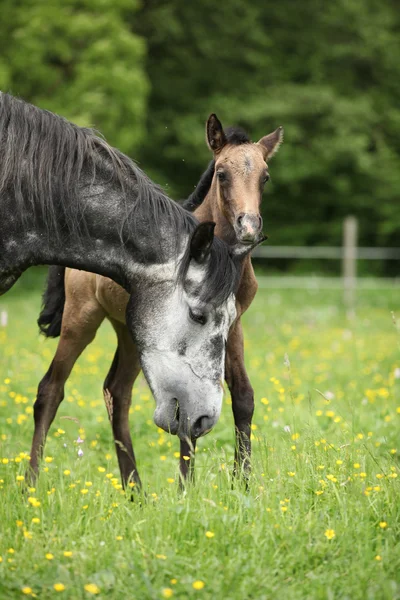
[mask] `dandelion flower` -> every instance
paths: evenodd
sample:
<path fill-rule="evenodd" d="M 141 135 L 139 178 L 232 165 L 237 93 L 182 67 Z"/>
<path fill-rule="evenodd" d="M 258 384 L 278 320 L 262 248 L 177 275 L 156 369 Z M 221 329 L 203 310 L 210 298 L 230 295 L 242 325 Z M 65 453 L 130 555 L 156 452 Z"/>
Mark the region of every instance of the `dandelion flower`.
<path fill-rule="evenodd" d="M 193 589 L 198 590 L 202 590 L 204 588 L 205 584 L 204 582 L 200 580 L 195 580 L 192 585 Z"/>
<path fill-rule="evenodd" d="M 100 593 L 100 589 L 96 584 L 90 583 L 84 586 L 85 591 L 86 591 L 91 594 L 95 595 Z"/>
<path fill-rule="evenodd" d="M 387 522 L 383 521 L 379 523 L 379 527 L 382 529 L 386 529 L 388 525 Z"/>
<path fill-rule="evenodd" d="M 68 557 L 66 558 L 72 557 L 73 554 L 72 551 L 64 551 L 64 557 Z"/>
<path fill-rule="evenodd" d="M 32 588 L 31 588 L 28 586 L 23 586 L 21 590 L 23 594 L 27 595 L 31 595 L 32 593 Z"/>
<path fill-rule="evenodd" d="M 54 559 L 54 555 L 51 553 L 46 553 L 45 558 L 48 560 L 52 560 Z"/>
<path fill-rule="evenodd" d="M 60 592 L 64 591 L 66 589 L 64 584 L 60 583 L 55 583 L 53 587 L 55 591 Z"/>
<path fill-rule="evenodd" d="M 336 535 L 334 530 L 332 529 L 327 529 L 324 534 L 328 540 L 332 540 Z"/>
<path fill-rule="evenodd" d="M 213 538 L 215 535 L 215 533 L 211 531 L 206 531 L 206 533 L 205 534 L 207 538 Z"/>
<path fill-rule="evenodd" d="M 172 597 L 174 593 L 172 589 L 170 588 L 163 588 L 162 593 L 163 598 L 170 598 Z"/>

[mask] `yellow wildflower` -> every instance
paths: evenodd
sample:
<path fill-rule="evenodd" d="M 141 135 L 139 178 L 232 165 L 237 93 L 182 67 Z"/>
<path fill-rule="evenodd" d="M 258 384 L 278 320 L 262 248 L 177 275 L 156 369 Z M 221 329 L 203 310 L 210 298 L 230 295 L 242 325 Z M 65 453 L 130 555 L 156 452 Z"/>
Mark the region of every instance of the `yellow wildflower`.
<path fill-rule="evenodd" d="M 204 588 L 205 584 L 204 582 L 200 580 L 195 580 L 192 585 L 193 589 L 198 590 L 202 590 Z"/>
<path fill-rule="evenodd" d="M 100 593 L 100 589 L 96 584 L 90 583 L 84 586 L 85 591 L 86 591 L 91 594 L 95 595 Z"/>
<path fill-rule="evenodd" d="M 334 530 L 332 529 L 327 529 L 324 534 L 328 540 L 332 540 L 336 535 Z"/>
<path fill-rule="evenodd" d="M 32 593 L 32 588 L 31 588 L 28 586 L 23 586 L 21 590 L 23 594 L 27 595 L 31 595 Z"/>

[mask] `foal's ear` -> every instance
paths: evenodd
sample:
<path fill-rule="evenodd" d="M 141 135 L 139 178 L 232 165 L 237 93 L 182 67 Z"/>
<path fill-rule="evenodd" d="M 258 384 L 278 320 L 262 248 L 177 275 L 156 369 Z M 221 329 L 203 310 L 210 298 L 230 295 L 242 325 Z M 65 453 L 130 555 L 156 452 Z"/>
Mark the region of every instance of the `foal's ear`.
<path fill-rule="evenodd" d="M 279 127 L 273 132 L 268 135 L 263 137 L 259 140 L 258 144 L 261 148 L 264 156 L 264 160 L 266 161 L 274 155 L 278 150 L 280 146 L 283 141 L 283 135 L 284 131 L 282 126 Z"/>
<path fill-rule="evenodd" d="M 221 123 L 215 114 L 211 114 L 208 119 L 206 125 L 206 138 L 208 146 L 212 152 L 216 154 L 220 152 L 227 142 L 227 140 Z"/>
<path fill-rule="evenodd" d="M 214 237 L 214 229 L 216 224 L 213 222 L 203 222 L 197 226 L 192 235 L 190 242 L 190 257 L 200 264 L 206 259 L 211 249 Z"/>

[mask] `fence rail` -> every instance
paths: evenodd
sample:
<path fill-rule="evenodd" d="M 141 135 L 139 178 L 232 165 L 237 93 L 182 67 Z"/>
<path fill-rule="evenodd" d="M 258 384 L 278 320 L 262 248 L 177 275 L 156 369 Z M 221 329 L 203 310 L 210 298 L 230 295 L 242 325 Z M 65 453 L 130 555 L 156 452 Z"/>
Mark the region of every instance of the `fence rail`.
<path fill-rule="evenodd" d="M 333 290 L 343 289 L 343 282 L 342 278 L 336 277 L 329 277 L 310 275 L 312 276 L 269 276 L 257 275 L 258 286 L 262 289 L 287 289 L 326 290 L 332 289 Z M 400 288 L 400 278 L 374 278 L 364 277 L 357 280 L 357 290 L 387 290 Z"/>
<path fill-rule="evenodd" d="M 258 258 L 281 258 L 316 259 L 329 259 L 342 260 L 344 256 L 344 251 L 342 247 L 334 247 L 324 246 L 314 247 L 292 246 L 263 246 L 257 248 L 253 251 L 252 256 Z M 356 259 L 367 260 L 400 260 L 400 248 L 385 248 L 357 247 L 355 252 L 356 254 Z"/>
<path fill-rule="evenodd" d="M 358 229 L 358 222 L 354 216 L 347 216 L 343 224 L 343 243 L 341 247 L 322 246 L 316 247 L 290 246 L 267 246 L 256 248 L 253 253 L 254 258 L 324 259 L 341 260 L 342 264 L 342 275 L 340 279 L 329 277 L 269 277 L 263 276 L 258 278 L 260 287 L 295 289 L 343 289 L 343 300 L 350 317 L 354 314 L 356 289 L 377 289 L 376 281 L 369 278 L 357 279 L 357 260 L 400 260 L 400 248 L 362 247 L 357 247 Z M 379 289 L 390 289 L 400 287 L 400 279 L 380 279 Z"/>

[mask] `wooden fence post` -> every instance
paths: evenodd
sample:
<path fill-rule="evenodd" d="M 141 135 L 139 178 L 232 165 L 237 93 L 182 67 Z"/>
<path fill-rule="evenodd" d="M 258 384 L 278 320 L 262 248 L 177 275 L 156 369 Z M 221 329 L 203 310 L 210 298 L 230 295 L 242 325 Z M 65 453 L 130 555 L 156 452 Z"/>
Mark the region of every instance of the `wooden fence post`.
<path fill-rule="evenodd" d="M 354 316 L 355 312 L 355 296 L 356 288 L 357 266 L 357 250 L 358 222 L 355 216 L 349 216 L 345 218 L 343 225 L 343 250 L 342 267 L 344 303 L 347 313 L 350 318 Z"/>

